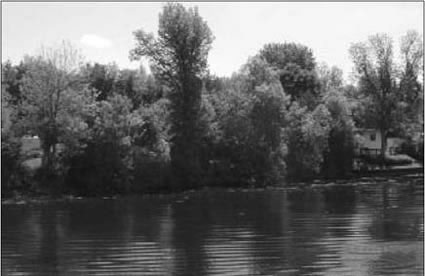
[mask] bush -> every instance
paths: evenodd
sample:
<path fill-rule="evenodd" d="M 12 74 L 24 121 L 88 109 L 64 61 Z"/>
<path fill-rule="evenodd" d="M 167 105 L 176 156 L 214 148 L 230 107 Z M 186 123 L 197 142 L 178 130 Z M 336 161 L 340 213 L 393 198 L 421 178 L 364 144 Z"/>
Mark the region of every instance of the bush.
<path fill-rule="evenodd" d="M 364 157 L 364 161 L 365 161 L 370 164 L 377 165 L 393 166 L 402 165 L 406 165 L 410 164 L 414 162 L 414 161 L 415 160 L 407 155 L 401 154 L 399 155 L 386 155 L 383 164 L 382 163 L 381 158 L 379 155 L 373 156 L 368 156 Z"/>
<path fill-rule="evenodd" d="M 409 141 L 402 144 L 401 149 L 401 153 L 405 154 L 415 159 L 423 164 L 424 160 L 424 142 L 422 138 L 421 140 L 417 141 Z"/>
<path fill-rule="evenodd" d="M 2 197 L 12 190 L 19 189 L 24 185 L 23 177 L 24 175 L 24 171 L 21 165 L 20 151 L 21 147 L 21 142 L 19 138 L 14 137 L 9 134 L 2 133 L 1 152 L 1 159 L 2 163 L 1 168 L 1 179 Z"/>
<path fill-rule="evenodd" d="M 149 192 L 168 191 L 172 189 L 173 185 L 171 175 L 171 170 L 170 163 L 162 160 L 147 158 L 145 156 L 141 156 L 137 158 L 134 167 L 134 180 L 130 188 L 130 192 Z"/>
<path fill-rule="evenodd" d="M 69 167 L 65 179 L 66 187 L 70 188 L 72 192 L 79 194 L 94 196 L 108 194 L 107 195 L 125 192 L 130 176 L 128 169 L 122 158 L 123 152 L 121 148 L 116 143 L 110 142 L 99 142 L 95 144 L 91 142 L 82 154 L 74 156 L 69 160 Z"/>

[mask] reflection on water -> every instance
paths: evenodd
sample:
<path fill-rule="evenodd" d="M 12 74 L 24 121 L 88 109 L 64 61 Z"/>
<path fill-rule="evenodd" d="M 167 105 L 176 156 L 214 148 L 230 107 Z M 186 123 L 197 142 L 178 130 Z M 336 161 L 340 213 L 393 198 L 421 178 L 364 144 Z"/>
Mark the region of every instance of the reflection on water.
<path fill-rule="evenodd" d="M 176 195 L 123 198 L 114 200 L 86 199 L 69 202 L 56 202 L 22 205 L 2 205 L 2 246 L 1 267 L 2 275 L 423 275 L 423 181 L 421 177 L 398 179 L 362 179 L 364 185 L 339 187 L 329 186 L 298 190 L 266 190 L 258 191 L 209 190 Z"/>

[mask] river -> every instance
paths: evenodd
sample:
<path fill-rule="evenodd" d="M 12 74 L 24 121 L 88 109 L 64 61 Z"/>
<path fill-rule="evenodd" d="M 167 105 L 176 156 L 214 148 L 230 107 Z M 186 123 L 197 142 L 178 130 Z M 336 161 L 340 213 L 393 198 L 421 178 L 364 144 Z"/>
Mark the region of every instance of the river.
<path fill-rule="evenodd" d="M 274 189 L 207 189 L 172 195 L 151 195 L 127 197 L 119 197 L 115 199 L 80 199 L 20 204 L 3 204 L 1 212 L 1 275 L 422 275 L 424 270 L 423 241 L 424 218 L 423 199 L 423 176 L 392 178 L 364 178 L 350 184 L 332 185 L 315 185 L 306 188 Z"/>

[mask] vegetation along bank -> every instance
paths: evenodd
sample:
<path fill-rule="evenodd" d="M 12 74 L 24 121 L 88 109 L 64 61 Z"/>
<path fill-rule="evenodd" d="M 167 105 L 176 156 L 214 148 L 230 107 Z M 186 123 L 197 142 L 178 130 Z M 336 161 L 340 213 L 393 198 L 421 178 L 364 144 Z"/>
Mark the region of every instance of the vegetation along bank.
<path fill-rule="evenodd" d="M 421 79 L 423 54 L 422 38 L 415 30 L 402 35 L 400 47 L 401 57 L 395 62 L 392 39 L 384 34 L 371 35 L 365 42 L 353 43 L 348 51 L 355 69 L 355 84 L 345 84 L 340 68 L 317 63 L 312 50 L 308 46 L 289 42 L 269 42 L 229 78 L 210 75 L 207 65 L 208 53 L 214 41 L 213 33 L 195 8 L 187 8 L 177 3 L 167 3 L 159 16 L 159 27 L 157 36 L 140 29 L 134 32 L 135 47 L 130 51 L 130 59 L 148 58 L 150 65 L 150 74 L 141 66 L 138 70 L 120 69 L 115 64 L 82 63 L 81 55 L 69 42 L 63 42 L 60 47 L 44 48 L 36 55 L 27 56 L 18 64 L 2 63 L 2 198 L 16 193 L 57 194 L 71 194 L 89 196 L 186 190 L 208 186 L 266 186 L 321 177 L 342 178 L 350 175 L 358 161 L 360 167 L 398 165 L 423 161 L 423 84 Z M 365 130 L 379 130 L 379 148 L 374 156 L 358 152 Z M 398 137 L 403 141 L 395 152 L 388 144 L 389 137 Z"/>

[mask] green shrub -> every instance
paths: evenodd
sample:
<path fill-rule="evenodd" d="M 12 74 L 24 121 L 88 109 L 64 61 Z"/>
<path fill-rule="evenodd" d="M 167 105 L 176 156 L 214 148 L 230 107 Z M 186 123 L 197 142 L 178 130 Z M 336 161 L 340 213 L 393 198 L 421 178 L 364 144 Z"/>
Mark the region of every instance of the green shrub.
<path fill-rule="evenodd" d="M 136 159 L 134 167 L 134 180 L 130 187 L 130 192 L 151 192 L 171 190 L 173 188 L 170 163 L 162 160 L 140 157 Z"/>
<path fill-rule="evenodd" d="M 24 171 L 21 165 L 20 151 L 21 147 L 21 142 L 19 138 L 14 137 L 9 134 L 2 133 L 1 150 L 1 177 L 2 197 L 11 191 L 17 189 L 22 188 Z"/>
<path fill-rule="evenodd" d="M 422 163 L 423 163 L 424 159 L 424 143 L 423 139 L 418 140 L 420 141 L 409 141 L 402 144 L 401 149 L 401 153 L 405 154 L 413 158 Z"/>
<path fill-rule="evenodd" d="M 386 155 L 383 163 L 379 155 L 373 156 L 365 156 L 363 160 L 372 165 L 382 165 L 389 166 L 406 165 L 410 164 L 414 162 L 414 159 L 407 155 L 401 154 L 399 155 Z"/>

